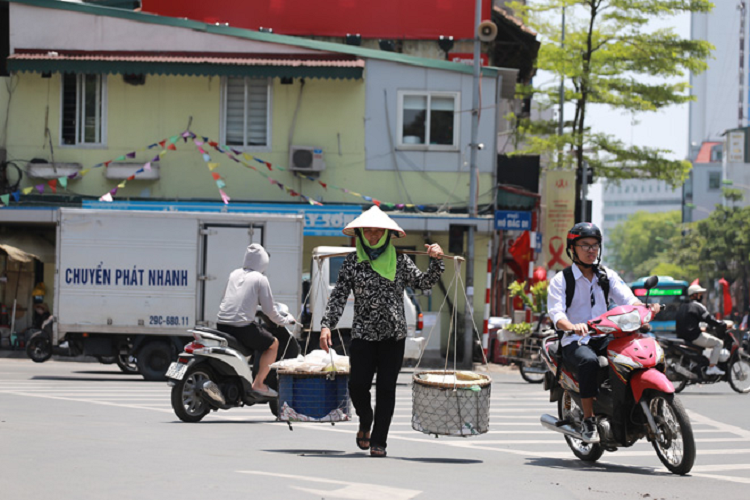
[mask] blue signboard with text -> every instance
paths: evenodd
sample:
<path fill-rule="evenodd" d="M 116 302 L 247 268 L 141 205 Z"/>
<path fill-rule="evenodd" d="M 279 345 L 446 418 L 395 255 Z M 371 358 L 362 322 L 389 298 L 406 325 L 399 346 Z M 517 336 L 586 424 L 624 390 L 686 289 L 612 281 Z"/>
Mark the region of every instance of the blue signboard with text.
<path fill-rule="evenodd" d="M 245 212 L 282 214 L 293 213 L 303 213 L 305 217 L 304 236 L 333 236 L 346 237 L 342 232 L 344 227 L 362 213 L 361 207 L 346 205 L 333 205 L 315 206 L 304 204 L 273 204 L 233 203 L 229 205 L 218 202 L 174 202 L 128 201 L 102 202 L 90 200 L 83 200 L 81 208 L 96 209 L 130 210 L 165 211 L 188 211 L 211 212 L 240 213 Z"/>
<path fill-rule="evenodd" d="M 530 211 L 516 211 L 500 210 L 495 212 L 495 230 L 531 230 L 531 221 L 532 219 Z"/>

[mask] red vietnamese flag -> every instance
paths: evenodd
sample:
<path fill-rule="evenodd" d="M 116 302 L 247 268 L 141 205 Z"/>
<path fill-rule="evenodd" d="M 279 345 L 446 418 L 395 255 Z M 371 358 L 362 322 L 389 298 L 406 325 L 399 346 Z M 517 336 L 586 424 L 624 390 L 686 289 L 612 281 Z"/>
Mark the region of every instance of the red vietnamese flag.
<path fill-rule="evenodd" d="M 733 305 L 731 295 L 729 289 L 729 284 L 723 277 L 719 280 L 719 284 L 721 284 L 723 292 L 723 302 L 724 304 L 723 309 L 723 313 L 724 317 L 729 317 L 732 311 L 732 307 Z"/>

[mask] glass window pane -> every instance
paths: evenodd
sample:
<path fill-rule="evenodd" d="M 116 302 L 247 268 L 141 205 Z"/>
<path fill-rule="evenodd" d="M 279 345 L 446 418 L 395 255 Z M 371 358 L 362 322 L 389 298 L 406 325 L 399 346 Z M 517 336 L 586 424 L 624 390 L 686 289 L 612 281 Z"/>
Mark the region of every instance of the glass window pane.
<path fill-rule="evenodd" d="M 83 87 L 82 94 L 85 103 L 83 121 L 84 130 L 83 131 L 83 143 L 98 143 L 98 131 L 100 111 L 99 104 L 100 106 L 99 92 L 100 88 L 98 84 L 99 75 L 90 75 L 83 75 L 82 82 Z"/>
<path fill-rule="evenodd" d="M 77 82 L 76 75 L 71 73 L 65 73 L 62 79 L 63 88 L 62 117 L 62 144 L 67 145 L 72 145 L 76 144 L 76 124 Z"/>
<path fill-rule="evenodd" d="M 248 92 L 247 113 L 248 119 L 247 144 L 254 146 L 267 146 L 268 99 L 268 81 L 265 79 L 248 79 Z"/>
<path fill-rule="evenodd" d="M 329 259 L 330 272 L 329 273 L 330 280 L 329 285 L 335 285 L 337 281 L 339 273 L 344 261 L 344 257 L 333 257 Z"/>
<path fill-rule="evenodd" d="M 721 185 L 721 172 L 710 172 L 709 175 L 709 180 L 708 185 L 709 183 L 709 189 L 719 189 Z"/>
<path fill-rule="evenodd" d="M 451 97 L 432 97 L 430 106 L 431 110 L 430 123 L 430 143 L 438 145 L 454 145 L 454 106 L 455 100 Z"/>
<path fill-rule="evenodd" d="M 240 77 L 227 77 L 226 94 L 225 129 L 225 142 L 227 145 L 244 146 L 243 133 L 244 135 L 244 78 Z"/>
<path fill-rule="evenodd" d="M 403 137 L 402 142 L 405 144 L 425 144 L 426 139 L 425 135 L 426 131 L 426 118 L 427 96 L 413 96 L 404 96 L 403 103 L 403 128 L 402 133 Z"/>

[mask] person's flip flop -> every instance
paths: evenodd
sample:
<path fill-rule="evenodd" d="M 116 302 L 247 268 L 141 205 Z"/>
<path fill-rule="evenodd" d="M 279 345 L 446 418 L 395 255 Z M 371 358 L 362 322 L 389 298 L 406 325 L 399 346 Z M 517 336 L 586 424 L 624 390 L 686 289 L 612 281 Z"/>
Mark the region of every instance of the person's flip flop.
<path fill-rule="evenodd" d="M 368 450 L 370 447 L 370 437 L 365 437 L 366 432 L 362 431 L 358 431 L 356 435 L 356 443 L 359 448 L 363 450 Z"/>
<path fill-rule="evenodd" d="M 370 449 L 370 455 L 373 457 L 386 457 L 387 453 L 385 447 L 379 446 L 372 446 Z"/>

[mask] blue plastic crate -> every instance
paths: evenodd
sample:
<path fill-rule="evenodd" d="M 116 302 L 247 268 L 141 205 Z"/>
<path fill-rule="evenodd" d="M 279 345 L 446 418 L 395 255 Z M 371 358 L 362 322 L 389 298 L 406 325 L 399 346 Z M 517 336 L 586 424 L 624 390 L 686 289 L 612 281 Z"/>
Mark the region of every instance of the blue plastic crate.
<path fill-rule="evenodd" d="M 338 409 L 344 418 L 335 416 L 331 419 L 326 421 L 349 420 L 350 410 L 348 387 L 349 373 L 337 373 L 333 377 L 325 373 L 313 373 L 279 372 L 279 409 L 286 405 L 303 418 L 322 419 Z M 295 418 L 287 418 L 280 412 L 279 420 L 298 420 Z"/>

